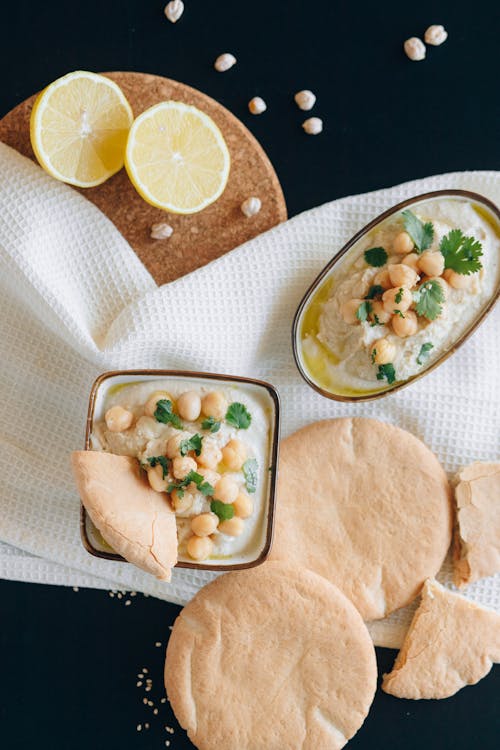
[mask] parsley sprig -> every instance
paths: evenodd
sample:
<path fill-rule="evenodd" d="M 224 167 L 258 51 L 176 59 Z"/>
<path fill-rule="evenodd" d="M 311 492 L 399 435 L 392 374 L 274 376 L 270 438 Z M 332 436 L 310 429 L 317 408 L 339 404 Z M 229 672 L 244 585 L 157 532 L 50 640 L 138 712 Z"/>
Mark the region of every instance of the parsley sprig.
<path fill-rule="evenodd" d="M 411 211 L 407 209 L 402 212 L 402 216 L 404 217 L 404 226 L 406 231 L 410 236 L 414 243 L 417 253 L 419 254 L 430 247 L 434 238 L 434 225 L 430 222 L 424 223 Z"/>
<path fill-rule="evenodd" d="M 478 271 L 482 268 L 482 264 L 479 258 L 483 255 L 481 243 L 471 236 L 465 236 L 459 228 L 450 230 L 447 235 L 442 238 L 439 248 L 444 257 L 445 263 L 445 268 L 450 269 L 465 276 Z"/>
<path fill-rule="evenodd" d="M 154 413 L 154 416 L 157 421 L 166 424 L 172 424 L 172 426 L 178 429 L 182 429 L 183 425 L 178 415 L 173 412 L 172 402 L 167 399 L 160 399 L 157 403 L 156 409 Z"/>
<path fill-rule="evenodd" d="M 416 304 L 415 308 L 418 315 L 425 317 L 429 320 L 435 320 L 441 314 L 445 300 L 445 296 L 443 288 L 440 282 L 436 279 L 430 279 L 422 284 L 418 290 L 413 294 Z"/>

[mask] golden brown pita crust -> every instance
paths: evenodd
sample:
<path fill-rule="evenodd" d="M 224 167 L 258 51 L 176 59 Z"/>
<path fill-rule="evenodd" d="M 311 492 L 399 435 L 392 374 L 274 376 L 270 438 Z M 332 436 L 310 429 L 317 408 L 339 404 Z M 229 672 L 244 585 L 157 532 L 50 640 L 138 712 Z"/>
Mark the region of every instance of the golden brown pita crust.
<path fill-rule="evenodd" d="M 500 571 L 500 463 L 490 463 L 476 462 L 458 472 L 456 479 L 455 496 L 457 510 L 453 549 L 454 581 L 457 586 L 462 587 L 481 578 L 492 575 Z"/>
<path fill-rule="evenodd" d="M 107 543 L 127 560 L 160 579 L 170 580 L 172 567 L 177 563 L 177 532 L 175 516 L 165 495 L 155 492 L 141 475 L 138 461 L 134 458 L 97 451 L 73 451 L 71 458 L 73 471 L 82 501 L 90 517 Z"/>
<path fill-rule="evenodd" d="M 226 574 L 203 588 L 184 609 L 176 620 L 168 645 L 165 669 L 165 681 L 169 699 L 176 716 L 193 743 L 202 750 L 338 750 L 353 736 L 365 719 L 374 696 L 376 685 L 376 665 L 373 645 L 359 613 L 336 587 L 314 573 L 279 563 L 266 563 L 254 569 Z"/>
<path fill-rule="evenodd" d="M 416 437 L 392 425 L 372 419 L 345 418 L 316 422 L 298 431 L 281 443 L 275 535 L 271 558 L 292 562 L 321 574 L 339 587 L 356 606 L 365 620 L 378 619 L 411 602 L 419 593 L 426 578 L 435 575 L 441 566 L 450 544 L 452 528 L 451 492 L 446 475 L 434 454 Z"/>
<path fill-rule="evenodd" d="M 476 683 L 490 671 L 492 664 L 500 662 L 500 614 L 480 606 L 444 588 L 434 580 L 428 580 L 424 586 L 421 603 L 415 614 L 391 673 L 383 676 L 382 690 L 399 698 L 416 699 L 439 699 L 449 697 L 465 686 Z"/>

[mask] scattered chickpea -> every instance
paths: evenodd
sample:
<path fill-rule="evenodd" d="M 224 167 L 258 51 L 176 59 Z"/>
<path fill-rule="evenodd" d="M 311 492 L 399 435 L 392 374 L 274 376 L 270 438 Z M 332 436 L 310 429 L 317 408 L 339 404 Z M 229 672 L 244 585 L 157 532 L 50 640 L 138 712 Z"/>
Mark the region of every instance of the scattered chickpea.
<path fill-rule="evenodd" d="M 251 99 L 248 104 L 249 112 L 255 115 L 258 115 L 264 112 L 267 108 L 265 101 L 260 97 L 256 96 Z"/>
<path fill-rule="evenodd" d="M 216 514 L 209 512 L 195 516 L 191 521 L 191 529 L 196 536 L 203 537 L 209 536 L 215 532 L 219 523 L 219 520 Z"/>
<path fill-rule="evenodd" d="M 376 364 L 387 364 L 393 362 L 396 351 L 395 345 L 386 338 L 381 338 L 373 343 L 371 349 L 371 354 L 373 358 L 373 362 Z"/>
<path fill-rule="evenodd" d="M 172 466 L 172 472 L 174 477 L 181 480 L 185 479 L 188 474 L 192 471 L 196 471 L 197 467 L 196 461 L 192 458 L 188 456 L 178 456 L 173 459 Z"/>
<path fill-rule="evenodd" d="M 418 264 L 419 256 L 416 252 L 411 252 L 402 259 L 401 263 L 408 266 L 418 274 Z"/>
<path fill-rule="evenodd" d="M 474 275 L 469 275 L 459 274 L 452 269 L 446 269 L 443 274 L 444 279 L 452 288 L 457 289 L 467 289 L 470 285 Z"/>
<path fill-rule="evenodd" d="M 421 254 L 418 260 L 418 270 L 422 273 L 428 276 L 440 276 L 444 270 L 444 255 L 439 251 L 431 251 L 427 250 Z"/>
<path fill-rule="evenodd" d="M 410 310 L 405 311 L 404 318 L 403 318 L 398 315 L 394 315 L 391 322 L 394 333 L 402 338 L 414 335 L 418 329 L 418 323 L 416 314 Z"/>
<path fill-rule="evenodd" d="M 424 36 L 425 43 L 434 46 L 438 46 L 445 42 L 448 36 L 448 33 L 442 25 L 431 25 L 426 29 Z"/>
<path fill-rule="evenodd" d="M 224 419 L 228 408 L 228 403 L 226 398 L 221 392 L 213 391 L 204 396 L 201 403 L 202 413 L 207 417 L 211 416 L 218 420 Z"/>
<path fill-rule="evenodd" d="M 388 269 L 383 269 L 374 276 L 372 281 L 373 285 L 377 285 L 381 286 L 385 289 L 389 289 L 392 285 L 389 275 Z"/>
<path fill-rule="evenodd" d="M 173 507 L 175 512 L 182 513 L 188 511 L 192 506 L 194 502 L 194 496 L 189 492 L 185 490 L 182 494 L 175 488 L 170 495 Z"/>
<path fill-rule="evenodd" d="M 346 323 L 353 325 L 360 322 L 356 315 L 359 306 L 363 303 L 363 299 L 352 299 L 343 303 L 340 308 L 340 312 L 343 319 Z"/>
<path fill-rule="evenodd" d="M 227 535 L 235 537 L 241 535 L 244 529 L 244 523 L 243 519 L 237 516 L 233 516 L 233 518 L 226 520 L 222 521 L 219 525 L 218 530 L 223 533 Z"/>
<path fill-rule="evenodd" d="M 234 502 L 238 496 L 239 492 L 239 487 L 234 480 L 224 475 L 217 483 L 215 486 L 214 498 L 226 504 L 230 504 Z"/>
<path fill-rule="evenodd" d="M 386 311 L 382 302 L 378 300 L 374 300 L 371 304 L 372 304 L 372 316 L 375 321 L 375 315 L 377 318 L 379 323 L 384 324 L 388 323 L 392 316 L 392 310 L 389 312 Z"/>
<path fill-rule="evenodd" d="M 392 314 L 396 308 L 397 309 L 404 313 L 407 309 L 408 310 L 413 302 L 413 296 L 410 290 L 406 287 L 401 287 L 396 287 L 385 291 L 382 297 L 382 301 L 385 312 Z"/>
<path fill-rule="evenodd" d="M 241 441 L 237 439 L 231 439 L 222 450 L 222 459 L 226 467 L 231 471 L 239 471 L 246 460 L 247 456 L 247 450 L 245 444 Z"/>
<path fill-rule="evenodd" d="M 150 417 L 154 417 L 154 413 L 156 410 L 158 401 L 163 400 L 168 400 L 172 402 L 173 400 L 169 393 L 165 391 L 156 391 L 149 397 L 144 407 L 144 411 L 146 415 Z"/>
<path fill-rule="evenodd" d="M 213 542 L 208 536 L 200 537 L 193 535 L 187 542 L 187 553 L 192 559 L 199 560 L 205 560 L 211 556 L 213 549 Z"/>
<path fill-rule="evenodd" d="M 389 266 L 388 271 L 392 286 L 397 287 L 405 286 L 411 289 L 418 282 L 418 274 L 411 268 L 407 265 L 400 263 Z"/>
<path fill-rule="evenodd" d="M 151 488 L 157 492 L 165 492 L 167 489 L 170 480 L 169 480 L 168 476 L 163 479 L 163 467 L 158 464 L 156 466 L 152 467 L 147 470 L 147 474 L 149 482 Z"/>
<path fill-rule="evenodd" d="M 404 50 L 408 58 L 413 61 L 420 61 L 425 59 L 426 53 L 426 49 L 424 44 L 421 39 L 415 37 L 411 37 L 404 42 Z"/>
<path fill-rule="evenodd" d="M 398 254 L 407 254 L 412 252 L 414 248 L 414 243 L 410 236 L 406 231 L 402 231 L 395 236 L 393 243 L 393 247 L 394 251 Z"/>
<path fill-rule="evenodd" d="M 449 287 L 447 282 L 443 277 L 439 276 L 432 276 L 427 278 L 421 283 L 423 284 L 430 281 L 437 281 L 440 285 L 443 291 L 445 300 L 445 302 L 448 296 Z"/>
<path fill-rule="evenodd" d="M 221 477 L 219 473 L 209 468 L 199 467 L 197 471 L 202 477 L 203 475 L 204 480 L 210 484 L 214 487 Z"/>
<path fill-rule="evenodd" d="M 222 460 L 222 451 L 214 444 L 209 442 L 205 439 L 202 443 L 202 447 L 200 455 L 197 458 L 198 463 L 205 468 L 215 470 L 218 465 Z"/>
<path fill-rule="evenodd" d="M 236 516 L 243 519 L 247 518 L 251 516 L 253 512 L 253 502 L 251 497 L 245 492 L 241 491 L 238 495 L 236 499 L 233 503 L 234 511 Z"/>
<path fill-rule="evenodd" d="M 188 391 L 181 394 L 177 400 L 177 409 L 180 417 L 189 422 L 197 420 L 201 412 L 201 399 L 198 393 L 194 391 Z"/>
<path fill-rule="evenodd" d="M 134 420 L 134 414 L 121 406 L 117 405 L 112 407 L 106 411 L 105 420 L 107 428 L 112 432 L 121 432 L 128 429 L 132 424 Z"/>
<path fill-rule="evenodd" d="M 180 456 L 180 444 L 183 440 L 191 437 L 191 433 L 184 431 L 176 434 L 171 437 L 167 440 L 166 447 L 165 451 L 168 458 L 173 459 Z"/>

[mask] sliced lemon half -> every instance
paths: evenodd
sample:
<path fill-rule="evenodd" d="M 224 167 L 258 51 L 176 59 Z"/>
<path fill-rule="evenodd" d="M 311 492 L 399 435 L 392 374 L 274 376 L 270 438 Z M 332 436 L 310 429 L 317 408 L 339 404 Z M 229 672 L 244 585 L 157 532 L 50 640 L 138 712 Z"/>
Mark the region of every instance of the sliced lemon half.
<path fill-rule="evenodd" d="M 56 80 L 41 92 L 34 104 L 30 122 L 30 134 L 32 146 L 40 165 L 55 178 L 79 187 L 92 187 L 102 183 L 123 167 L 127 137 L 133 118 L 131 107 L 118 85 L 104 76 L 85 71 L 76 71 Z"/>
<path fill-rule="evenodd" d="M 165 101 L 150 108 L 137 117 L 130 130 L 126 150 L 125 165 L 131 181 L 138 192 L 148 203 L 170 212 L 180 214 L 191 214 L 202 210 L 220 197 L 227 183 L 230 169 L 230 154 L 220 130 L 209 116 L 192 106 L 176 101 Z"/>

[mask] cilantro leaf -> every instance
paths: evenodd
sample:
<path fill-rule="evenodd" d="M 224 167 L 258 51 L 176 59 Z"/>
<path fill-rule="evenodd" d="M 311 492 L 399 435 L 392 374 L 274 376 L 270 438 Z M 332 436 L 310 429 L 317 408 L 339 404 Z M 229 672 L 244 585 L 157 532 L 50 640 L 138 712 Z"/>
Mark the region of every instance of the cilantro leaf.
<path fill-rule="evenodd" d="M 442 304 L 445 300 L 444 290 L 440 282 L 436 279 L 430 279 L 421 285 L 417 292 L 413 293 L 416 304 L 415 308 L 418 315 L 426 317 L 429 320 L 435 320 L 441 313 L 443 308 Z"/>
<path fill-rule="evenodd" d="M 431 222 L 424 223 L 411 211 L 407 209 L 402 212 L 404 219 L 404 226 L 406 231 L 410 236 L 414 243 L 417 253 L 421 253 L 430 247 L 434 238 L 434 228 Z"/>
<path fill-rule="evenodd" d="M 395 301 L 398 305 L 400 301 L 401 302 L 403 295 L 403 291 L 404 293 L 403 287 L 400 287 L 398 291 L 395 296 Z"/>
<path fill-rule="evenodd" d="M 429 355 L 429 351 L 433 348 L 434 345 L 430 342 L 427 342 L 422 345 L 419 353 L 416 359 L 417 364 L 422 365 L 423 363 L 422 359 L 426 359 Z"/>
<path fill-rule="evenodd" d="M 190 451 L 194 451 L 197 456 L 201 455 L 203 437 L 197 433 L 189 438 L 182 440 L 179 447 L 181 456 L 187 455 Z"/>
<path fill-rule="evenodd" d="M 362 322 L 366 321 L 369 314 L 372 310 L 372 304 L 368 301 L 363 301 L 359 306 L 356 312 L 356 318 Z"/>
<path fill-rule="evenodd" d="M 167 399 L 160 399 L 157 403 L 156 409 L 154 413 L 154 416 L 157 421 L 166 424 L 170 424 L 178 429 L 182 429 L 183 425 L 178 415 L 174 414 L 172 408 L 172 402 Z"/>
<path fill-rule="evenodd" d="M 375 347 L 371 352 L 371 361 L 373 365 L 375 362 L 375 358 L 377 354 L 377 350 Z"/>
<path fill-rule="evenodd" d="M 394 367 L 392 363 L 385 364 L 379 365 L 377 375 L 376 374 L 377 380 L 387 379 L 388 384 L 392 384 L 396 380 L 396 376 Z"/>
<path fill-rule="evenodd" d="M 376 247 L 365 250 L 364 255 L 365 261 L 370 265 L 374 267 L 380 267 L 384 265 L 387 261 L 388 257 L 387 253 L 384 248 L 380 247 Z"/>
<path fill-rule="evenodd" d="M 250 426 L 252 417 L 244 404 L 237 402 L 233 402 L 229 407 L 226 414 L 226 421 L 233 426 L 239 429 L 246 429 Z"/>
<path fill-rule="evenodd" d="M 378 315 L 376 314 L 374 314 L 374 318 L 373 322 L 370 323 L 370 326 L 373 327 L 377 325 L 383 325 L 383 324 L 378 317 Z"/>
<path fill-rule="evenodd" d="M 258 464 L 256 458 L 251 458 L 246 460 L 242 467 L 242 469 L 245 479 L 245 484 L 246 488 L 249 493 L 255 493 L 257 486 L 257 474 Z"/>
<path fill-rule="evenodd" d="M 178 491 L 179 497 L 182 498 L 184 494 L 184 490 L 189 484 L 194 483 L 199 491 L 205 496 L 210 496 L 214 494 L 215 490 L 211 484 L 204 480 L 203 476 L 195 471 L 190 471 L 184 479 L 179 482 L 169 484 L 166 492 L 171 493 L 174 489 Z"/>
<path fill-rule="evenodd" d="M 397 315 L 402 318 L 404 319 L 406 317 L 400 309 L 394 309 L 393 312 L 393 314 Z"/>
<path fill-rule="evenodd" d="M 208 430 L 212 433 L 215 433 L 219 431 L 221 426 L 221 422 L 216 420 L 213 416 L 210 416 L 204 420 L 201 425 L 202 429 Z"/>
<path fill-rule="evenodd" d="M 381 296 L 384 292 L 384 288 L 380 285 L 372 285 L 369 290 L 367 294 L 364 298 L 366 300 L 371 300 L 378 296 Z"/>
<path fill-rule="evenodd" d="M 445 259 L 445 268 L 451 269 L 460 274 L 467 275 L 477 272 L 483 267 L 479 257 L 483 256 L 481 243 L 473 237 L 464 235 L 460 229 L 453 229 L 447 235 L 442 238 L 439 248 Z"/>
<path fill-rule="evenodd" d="M 218 516 L 221 521 L 226 520 L 233 518 L 234 514 L 234 508 L 232 504 L 227 504 L 222 502 L 218 500 L 212 500 L 210 507 L 212 512 Z"/>
<path fill-rule="evenodd" d="M 168 473 L 169 463 L 169 459 L 165 456 L 160 456 L 148 457 L 147 461 L 152 468 L 159 464 L 162 468 L 162 477 L 164 480 Z"/>

